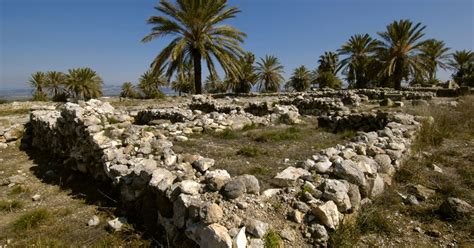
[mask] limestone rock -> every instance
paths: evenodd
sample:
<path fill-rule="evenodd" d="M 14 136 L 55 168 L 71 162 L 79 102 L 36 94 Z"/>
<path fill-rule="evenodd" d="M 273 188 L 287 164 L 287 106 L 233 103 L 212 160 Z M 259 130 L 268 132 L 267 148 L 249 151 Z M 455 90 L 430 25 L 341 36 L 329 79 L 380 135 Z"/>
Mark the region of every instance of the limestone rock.
<path fill-rule="evenodd" d="M 213 204 L 208 203 L 201 207 L 199 214 L 201 219 L 203 223 L 208 224 L 216 223 L 220 221 L 223 217 L 223 212 L 221 208 L 218 204 L 212 203 Z"/>
<path fill-rule="evenodd" d="M 267 233 L 269 226 L 267 223 L 257 220 L 253 219 L 246 219 L 245 222 L 246 231 L 256 237 L 261 238 Z"/>
<path fill-rule="evenodd" d="M 154 171 L 153 171 L 151 179 L 149 183 L 150 186 L 155 188 L 160 192 L 164 193 L 173 183 L 176 178 L 174 174 L 167 170 L 162 168 L 159 168 Z"/>
<path fill-rule="evenodd" d="M 290 166 L 275 176 L 275 181 L 274 183 L 279 186 L 284 186 L 282 187 L 293 185 L 297 182 L 295 181 L 302 176 L 310 176 L 311 174 L 310 172 L 306 170 L 301 168 L 297 168 Z"/>
<path fill-rule="evenodd" d="M 325 179 L 323 185 L 323 198 L 328 199 L 326 200 L 331 200 L 337 205 L 340 212 L 344 212 L 349 210 L 351 207 L 351 202 L 348 194 L 349 188 L 349 183 L 343 181 L 332 179 Z"/>
<path fill-rule="evenodd" d="M 222 194 L 226 197 L 230 199 L 234 199 L 239 197 L 245 193 L 246 189 L 245 184 L 240 180 L 234 178 L 230 181 L 226 183 L 222 189 Z"/>
<path fill-rule="evenodd" d="M 325 226 L 334 230 L 336 229 L 343 217 L 339 212 L 337 208 L 337 205 L 332 201 L 328 201 L 322 205 L 318 205 L 314 204 L 310 207 L 312 207 L 312 212 Z"/>
<path fill-rule="evenodd" d="M 426 200 L 431 197 L 435 194 L 435 190 L 430 189 L 422 185 L 418 184 L 419 185 L 410 185 L 408 188 L 408 192 L 414 195 L 417 199 L 422 201 Z"/>
<path fill-rule="evenodd" d="M 108 226 L 111 230 L 116 231 L 116 232 L 121 230 L 123 226 L 123 225 L 127 223 L 127 219 L 123 217 L 119 217 L 112 220 L 110 220 L 106 223 L 108 223 Z"/>
<path fill-rule="evenodd" d="M 247 246 L 247 240 L 245 232 L 246 227 L 242 227 L 238 232 L 233 241 L 233 248 L 246 248 Z"/>
<path fill-rule="evenodd" d="M 460 199 L 456 198 L 448 198 L 441 204 L 438 211 L 444 217 L 448 219 L 460 219 L 469 217 L 472 211 L 473 211 L 473 207 L 468 203 Z"/>
<path fill-rule="evenodd" d="M 192 165 L 198 170 L 201 172 L 205 172 L 206 171 L 213 166 L 214 166 L 215 162 L 215 160 L 210 158 L 201 158 L 195 161 L 194 161 Z"/>
<path fill-rule="evenodd" d="M 199 233 L 200 240 L 199 243 L 200 247 L 219 248 L 232 248 L 232 240 L 226 228 L 216 223 L 214 223 L 203 228 Z"/>
<path fill-rule="evenodd" d="M 87 225 L 90 226 L 97 226 L 100 222 L 100 220 L 98 216 L 94 215 L 88 220 Z"/>

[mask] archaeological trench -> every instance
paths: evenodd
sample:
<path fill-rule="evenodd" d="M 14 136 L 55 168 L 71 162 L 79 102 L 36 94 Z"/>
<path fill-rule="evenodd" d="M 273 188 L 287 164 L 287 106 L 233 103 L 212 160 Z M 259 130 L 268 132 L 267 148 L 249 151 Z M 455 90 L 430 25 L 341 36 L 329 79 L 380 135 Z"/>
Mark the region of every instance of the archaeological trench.
<path fill-rule="evenodd" d="M 163 231 L 171 245 L 185 247 L 264 247 L 264 237 L 269 230 L 276 230 L 295 247 L 325 246 L 328 240 L 328 233 L 336 229 L 341 222 L 357 213 L 359 209 L 384 191 L 391 183 L 391 178 L 410 152 L 410 146 L 421 126 L 422 118 L 394 111 L 385 112 L 377 108 L 371 111 L 361 111 L 360 107 L 369 103 L 403 105 L 402 99 L 411 104 L 424 104 L 438 93 L 428 91 L 372 90 L 325 90 L 307 93 L 296 93 L 265 95 L 252 94 L 235 97 L 220 95 L 211 96 L 197 95 L 187 102 L 177 106 L 162 108 L 150 108 L 138 111 L 116 110 L 108 103 L 97 100 L 75 103 L 67 103 L 56 108 L 38 107 L 31 111 L 27 134 L 34 149 L 63 161 L 63 166 L 87 174 L 96 181 L 110 185 L 117 192 L 121 208 L 130 213 L 143 225 Z M 272 181 L 272 187 L 264 189 L 258 179 L 252 175 L 231 175 L 224 169 L 215 169 L 215 159 L 185 152 L 177 153 L 173 148 L 173 141 L 186 142 L 191 134 L 205 132 L 221 132 L 226 129 L 239 130 L 252 125 L 261 126 L 292 125 L 302 122 L 301 116 L 312 116 L 318 119 L 318 125 L 332 132 L 347 130 L 357 131 L 357 135 L 348 142 L 322 150 L 290 165 L 276 175 Z M 268 202 L 278 202 L 288 210 L 286 220 L 298 224 L 298 228 L 283 230 L 282 221 L 274 219 L 276 209 Z"/>

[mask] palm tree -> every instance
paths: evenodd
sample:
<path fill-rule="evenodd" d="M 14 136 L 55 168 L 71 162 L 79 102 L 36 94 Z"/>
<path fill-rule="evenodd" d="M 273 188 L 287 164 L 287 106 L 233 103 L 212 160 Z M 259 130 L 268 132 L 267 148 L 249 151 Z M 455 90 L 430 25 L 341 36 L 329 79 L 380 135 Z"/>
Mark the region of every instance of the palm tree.
<path fill-rule="evenodd" d="M 168 83 L 165 77 L 159 72 L 156 74 L 152 73 L 152 71 L 148 70 L 140 76 L 139 81 L 138 87 L 141 91 L 143 94 L 145 98 L 149 99 L 162 97 L 163 93 L 160 91 L 160 87 L 168 85 Z"/>
<path fill-rule="evenodd" d="M 323 72 L 321 71 L 333 73 L 334 75 L 338 73 L 341 68 L 341 65 L 338 58 L 338 54 L 333 52 L 324 52 L 324 54 L 320 56 L 318 61 L 319 65 L 318 68 L 319 72 Z"/>
<path fill-rule="evenodd" d="M 56 71 L 49 71 L 46 73 L 47 81 L 47 85 L 48 89 L 54 100 L 65 100 L 66 96 L 64 87 L 65 87 L 67 79 L 67 77 L 64 73 Z"/>
<path fill-rule="evenodd" d="M 304 66 L 300 66 L 294 70 L 293 74 L 288 83 L 289 88 L 291 88 L 299 92 L 302 92 L 308 90 L 313 80 L 311 71 L 310 71 Z"/>
<path fill-rule="evenodd" d="M 254 61 L 255 63 L 255 56 L 252 52 L 248 52 L 239 59 L 239 65 L 240 73 L 236 77 L 227 79 L 228 86 L 232 89 L 234 93 L 249 93 L 252 87 L 257 81 L 257 76 L 255 72 Z"/>
<path fill-rule="evenodd" d="M 372 57 L 377 48 L 380 42 L 372 38 L 371 38 L 369 34 L 361 35 L 362 34 L 357 34 L 350 37 L 349 41 L 344 44 L 338 51 L 340 55 L 346 55 L 347 57 L 341 61 L 341 65 L 343 68 L 343 73 L 347 75 L 347 80 L 351 86 L 354 83 L 356 88 L 363 88 L 367 87 L 370 79 L 368 77 L 369 71 L 368 73 L 370 63 L 374 58 Z"/>
<path fill-rule="evenodd" d="M 221 80 L 219 76 L 208 75 L 206 78 L 204 86 L 205 91 L 208 93 L 225 93 L 226 91 L 227 85 Z"/>
<path fill-rule="evenodd" d="M 202 93 L 201 78 L 201 61 L 205 60 L 209 72 L 213 75 L 217 74 L 216 71 L 213 56 L 217 60 L 223 69 L 226 75 L 235 76 L 239 73 L 237 60 L 244 53 L 240 45 L 246 36 L 244 33 L 229 25 L 219 25 L 224 21 L 235 17 L 236 14 L 240 12 L 237 7 L 227 7 L 227 0 L 179 0 L 176 5 L 166 0 L 161 0 L 156 9 L 161 12 L 164 16 L 153 16 L 148 19 L 148 23 L 154 25 L 150 34 L 143 38 L 142 42 L 148 42 L 159 37 L 170 35 L 176 37 L 157 56 L 152 64 L 153 73 L 158 72 L 162 68 L 167 67 L 166 75 L 171 78 L 174 72 L 178 70 L 181 65 L 188 61 L 192 61 L 194 66 L 194 82 L 197 95 Z"/>
<path fill-rule="evenodd" d="M 34 89 L 33 96 L 33 100 L 39 101 L 43 101 L 47 100 L 47 96 L 44 90 L 47 86 L 47 78 L 45 73 L 43 72 L 36 72 L 31 75 L 31 76 L 28 82 L 33 89 Z"/>
<path fill-rule="evenodd" d="M 126 82 L 122 84 L 120 96 L 126 98 L 135 98 L 137 97 L 137 93 L 134 85 L 130 82 Z"/>
<path fill-rule="evenodd" d="M 284 67 L 279 62 L 277 57 L 271 56 L 266 55 L 265 58 L 261 58 L 261 61 L 257 63 L 256 71 L 257 79 L 259 83 L 259 90 L 267 92 L 275 92 L 279 91 L 280 85 L 284 79 L 282 75 L 285 72 L 283 71 Z"/>
<path fill-rule="evenodd" d="M 466 50 L 462 50 L 460 51 L 456 51 L 452 54 L 452 58 L 449 63 L 449 67 L 456 72 L 452 76 L 455 81 L 460 85 L 474 86 L 474 82 L 471 81 L 474 73 L 474 52 Z"/>
<path fill-rule="evenodd" d="M 315 83 L 319 84 L 320 89 L 326 87 L 332 88 L 341 88 L 342 84 L 341 80 L 337 76 L 337 74 L 340 70 L 342 68 L 338 58 L 338 54 L 331 52 L 326 52 L 320 56 L 318 61 L 319 65 L 315 73 L 316 76 Z"/>
<path fill-rule="evenodd" d="M 87 100 L 93 98 L 97 98 L 102 96 L 102 88 L 103 82 L 100 76 L 93 70 L 86 67 L 84 68 L 69 69 L 68 71 L 66 87 L 70 92 L 76 99 L 83 99 Z"/>
<path fill-rule="evenodd" d="M 449 57 L 448 51 L 451 48 L 445 47 L 445 42 L 433 39 L 428 39 L 430 40 L 426 40 L 420 48 L 421 53 L 420 55 L 425 65 L 428 75 L 429 82 L 436 80 L 436 74 L 438 67 L 444 70 L 448 69 L 447 61 Z"/>
<path fill-rule="evenodd" d="M 421 22 L 414 25 L 410 20 L 401 20 L 399 21 L 395 21 L 386 27 L 387 30 L 383 32 L 378 32 L 378 34 L 383 40 L 380 44 L 379 48 L 386 54 L 385 61 L 385 73 L 390 77 L 394 84 L 395 89 L 401 89 L 401 82 L 404 78 L 406 79 L 411 75 L 415 74 L 416 71 L 423 70 L 423 62 L 418 54 L 423 43 L 420 39 L 424 36 L 423 30 L 427 27 L 425 26 L 421 26 Z"/>

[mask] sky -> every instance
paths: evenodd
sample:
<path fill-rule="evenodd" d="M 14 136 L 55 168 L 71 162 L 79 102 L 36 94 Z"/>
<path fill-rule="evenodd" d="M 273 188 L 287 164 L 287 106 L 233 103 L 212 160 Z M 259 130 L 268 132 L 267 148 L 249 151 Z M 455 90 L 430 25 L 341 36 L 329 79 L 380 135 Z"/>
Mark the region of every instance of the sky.
<path fill-rule="evenodd" d="M 19 89 L 28 87 L 27 81 L 32 72 L 54 70 L 67 72 L 69 68 L 90 67 L 98 72 L 107 85 L 119 85 L 127 81 L 136 82 L 139 76 L 148 69 L 151 62 L 170 39 L 166 38 L 142 44 L 141 39 L 150 31 L 151 25 L 146 24 L 146 18 L 161 14 L 153 8 L 157 4 L 158 0 L 0 0 L 0 89 Z M 229 5 L 238 7 L 242 12 L 227 23 L 233 25 L 248 34 L 242 48 L 254 53 L 258 59 L 268 54 L 277 56 L 285 68 L 285 78 L 289 78 L 296 67 L 303 65 L 311 69 L 317 66 L 318 57 L 326 51 L 334 51 L 347 41 L 351 35 L 365 32 L 377 38 L 377 32 L 385 30 L 386 25 L 395 20 L 407 19 L 427 25 L 425 38 L 443 39 L 452 50 L 474 50 L 474 0 L 229 0 Z M 451 72 L 439 71 L 438 76 L 443 80 L 449 79 Z"/>

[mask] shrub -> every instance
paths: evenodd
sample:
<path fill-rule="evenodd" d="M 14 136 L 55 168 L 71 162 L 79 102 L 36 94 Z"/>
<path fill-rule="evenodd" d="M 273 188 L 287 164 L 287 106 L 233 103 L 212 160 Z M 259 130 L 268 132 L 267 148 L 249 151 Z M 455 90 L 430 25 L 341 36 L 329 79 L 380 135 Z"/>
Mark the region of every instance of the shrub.
<path fill-rule="evenodd" d="M 299 138 L 300 129 L 296 127 L 290 127 L 284 130 L 266 131 L 265 131 L 261 133 L 255 134 L 252 135 L 254 140 L 258 142 L 280 141 L 290 140 L 294 140 Z"/>
<path fill-rule="evenodd" d="M 265 154 L 265 152 L 261 151 L 261 150 L 255 147 L 251 147 L 245 146 L 246 147 L 242 147 L 238 152 L 237 150 L 237 155 L 240 155 L 248 157 L 255 157 L 259 156 L 263 154 Z"/>
<path fill-rule="evenodd" d="M 282 247 L 282 240 L 279 234 L 273 230 L 271 230 L 264 236 L 265 246 L 267 248 L 278 248 Z"/>

